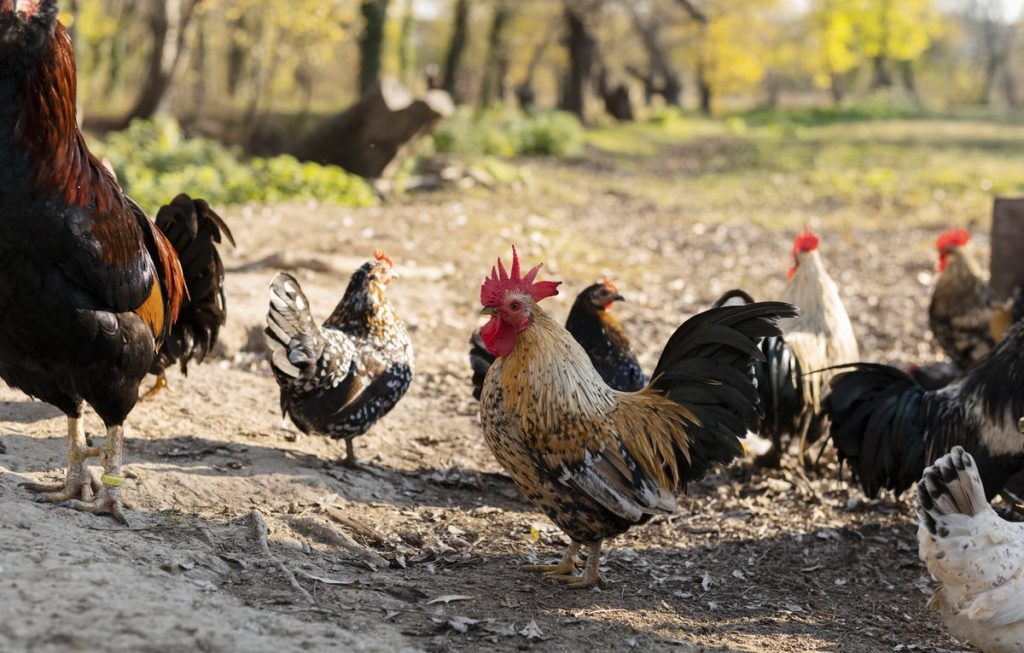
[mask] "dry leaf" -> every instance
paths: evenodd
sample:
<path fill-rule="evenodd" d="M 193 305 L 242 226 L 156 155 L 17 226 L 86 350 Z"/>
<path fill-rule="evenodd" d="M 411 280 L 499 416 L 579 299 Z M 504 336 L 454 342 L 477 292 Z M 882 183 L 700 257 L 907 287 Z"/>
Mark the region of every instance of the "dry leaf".
<path fill-rule="evenodd" d="M 475 597 L 464 595 L 450 594 L 452 595 L 443 595 L 427 601 L 426 605 L 432 605 L 438 603 L 442 603 L 446 604 L 457 601 L 462 601 L 471 600 Z"/>

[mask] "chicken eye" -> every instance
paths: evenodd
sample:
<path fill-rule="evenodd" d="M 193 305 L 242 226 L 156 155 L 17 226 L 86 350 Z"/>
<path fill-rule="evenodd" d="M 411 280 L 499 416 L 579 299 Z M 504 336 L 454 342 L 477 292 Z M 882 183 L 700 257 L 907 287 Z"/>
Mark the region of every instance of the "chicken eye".
<path fill-rule="evenodd" d="M 510 307 L 512 311 L 516 311 L 520 310 L 521 306 L 520 302 L 516 301 L 512 301 L 514 302 L 511 302 Z"/>

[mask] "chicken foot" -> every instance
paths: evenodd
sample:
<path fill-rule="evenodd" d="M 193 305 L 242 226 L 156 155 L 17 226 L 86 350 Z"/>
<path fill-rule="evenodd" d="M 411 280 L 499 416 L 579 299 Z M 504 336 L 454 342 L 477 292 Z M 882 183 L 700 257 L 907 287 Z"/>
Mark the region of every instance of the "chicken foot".
<path fill-rule="evenodd" d="M 72 499 L 92 500 L 94 493 L 100 489 L 85 463 L 89 457 L 100 456 L 99 448 L 87 446 L 82 417 L 67 417 L 68 464 L 66 478 L 63 483 L 52 484 L 30 483 L 22 483 L 21 486 L 36 494 L 35 501 L 59 503 Z"/>
<path fill-rule="evenodd" d="M 101 478 L 102 487 L 92 501 L 74 500 L 64 501 L 58 505 L 93 514 L 110 514 L 119 522 L 126 526 L 131 526 L 124 514 L 120 491 L 124 481 L 124 476 L 121 469 L 122 465 L 124 436 L 124 426 L 120 425 L 108 426 L 102 455 L 103 467 L 103 474 Z"/>
<path fill-rule="evenodd" d="M 599 567 L 600 561 L 600 552 L 602 545 L 602 541 L 598 541 L 588 545 L 588 553 L 586 563 L 582 574 L 578 575 L 573 574 L 563 575 L 551 575 L 550 577 L 559 582 L 564 583 L 569 589 L 583 589 L 598 585 L 604 585 L 605 581 L 601 575 Z"/>
<path fill-rule="evenodd" d="M 154 397 L 162 390 L 170 387 L 166 379 L 165 373 L 161 372 L 158 376 L 153 386 L 140 397 L 139 401 L 144 401 L 152 399 Z"/>
<path fill-rule="evenodd" d="M 573 541 L 568 547 L 560 562 L 554 565 L 521 565 L 520 571 L 542 573 L 559 576 L 574 574 L 579 561 L 577 555 L 579 548 L 579 544 Z"/>

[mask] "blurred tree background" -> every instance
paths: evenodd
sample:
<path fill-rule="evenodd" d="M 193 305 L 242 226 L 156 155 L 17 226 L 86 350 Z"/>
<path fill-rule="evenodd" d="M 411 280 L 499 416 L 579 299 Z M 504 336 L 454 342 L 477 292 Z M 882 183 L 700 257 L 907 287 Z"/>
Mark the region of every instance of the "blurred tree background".
<path fill-rule="evenodd" d="M 799 121 L 928 116 L 1014 117 L 1023 99 L 1017 83 L 1024 78 L 1024 39 L 1019 39 L 1024 0 L 68 0 L 64 6 L 78 55 L 82 121 L 131 193 L 158 192 L 160 179 L 172 173 L 221 201 L 321 198 L 357 205 L 375 202 L 375 193 L 358 178 L 339 169 L 300 162 L 302 138 L 316 141 L 336 123 L 359 129 L 363 122 L 344 119 L 346 107 L 387 105 L 364 101 L 380 89 L 409 89 L 413 98 L 444 91 L 458 108 L 444 120 L 404 125 L 413 136 L 410 163 L 388 167 L 406 177 L 414 174 L 412 159 L 436 154 L 470 156 L 491 177 L 507 174 L 494 159 L 522 155 L 571 155 L 610 136 L 600 130 L 619 124 L 666 125 L 674 121 L 719 120 L 728 127 Z M 151 145 L 144 153 L 131 144 L 141 140 Z M 131 125 L 131 138 L 117 138 L 118 134 Z"/>
<path fill-rule="evenodd" d="M 80 0 L 68 4 L 80 65 L 83 111 L 93 121 L 122 126 L 130 119 L 167 111 L 187 124 L 247 124 L 273 114 L 307 115 L 332 112 L 351 103 L 381 75 L 395 76 L 416 92 L 431 87 L 446 89 L 458 104 L 477 107 L 511 105 L 567 109 L 593 122 L 610 115 L 629 120 L 667 105 L 712 114 L 754 107 L 819 105 L 875 97 L 945 110 L 968 105 L 1018 106 L 1017 79 L 1024 75 L 1024 43 L 1018 39 L 1020 0 L 477 0 Z"/>

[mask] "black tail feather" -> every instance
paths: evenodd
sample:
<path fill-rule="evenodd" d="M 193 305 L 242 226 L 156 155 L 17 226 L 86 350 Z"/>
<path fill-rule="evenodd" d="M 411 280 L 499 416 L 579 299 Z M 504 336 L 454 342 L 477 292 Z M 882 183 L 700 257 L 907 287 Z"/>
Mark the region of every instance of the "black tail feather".
<path fill-rule="evenodd" d="M 202 362 L 216 342 L 220 329 L 226 321 L 226 305 L 224 291 L 224 267 L 217 248 L 224 237 L 234 246 L 234 239 L 227 225 L 210 207 L 206 201 L 179 194 L 172 202 L 159 210 L 155 222 L 174 248 L 180 261 L 188 293 L 182 304 L 178 319 L 165 336 L 151 368 L 151 373 L 161 373 L 177 360 L 183 373 L 187 373 L 187 366 L 190 361 Z"/>
<path fill-rule="evenodd" d="M 755 430 L 759 421 L 758 394 L 753 377 L 753 362 L 764 359 L 757 340 L 781 334 L 776 324 L 779 319 L 797 315 L 797 308 L 781 302 L 763 302 L 746 305 L 715 308 L 696 315 L 677 329 L 666 346 L 652 376 L 651 387 L 693 412 L 701 424 L 691 430 L 690 460 L 679 460 L 681 468 L 688 468 L 690 479 L 702 477 L 714 462 L 727 463 L 743 452 L 739 439 L 749 430 Z"/>
<path fill-rule="evenodd" d="M 831 421 L 831 436 L 838 450 L 840 462 L 847 461 L 868 497 L 875 497 L 881 488 L 890 489 L 898 495 L 919 479 L 926 463 L 926 445 L 921 403 L 926 391 L 903 371 L 886 365 L 861 363 L 855 365 L 851 371 L 840 374 L 832 379 L 830 395 L 825 399 L 825 411 Z"/>
<path fill-rule="evenodd" d="M 479 401 L 484 381 L 488 370 L 495 360 L 495 356 L 488 351 L 483 341 L 480 329 L 476 329 L 472 334 L 470 340 L 469 360 L 472 371 L 473 397 Z"/>

